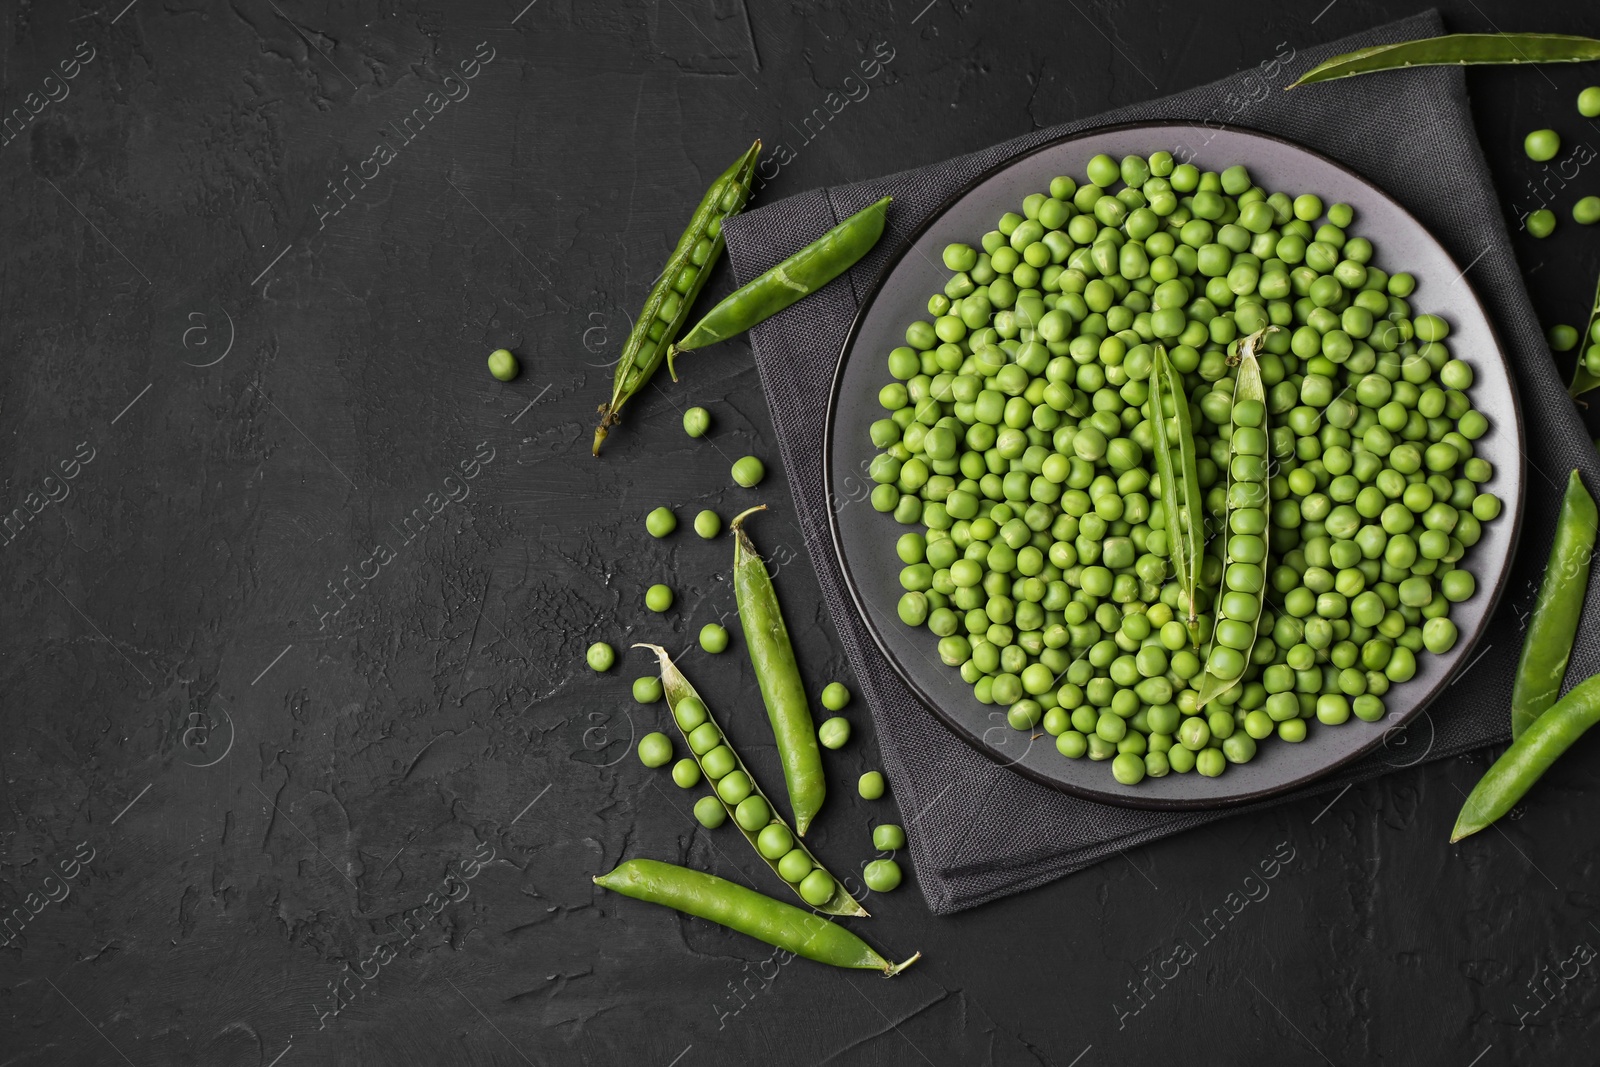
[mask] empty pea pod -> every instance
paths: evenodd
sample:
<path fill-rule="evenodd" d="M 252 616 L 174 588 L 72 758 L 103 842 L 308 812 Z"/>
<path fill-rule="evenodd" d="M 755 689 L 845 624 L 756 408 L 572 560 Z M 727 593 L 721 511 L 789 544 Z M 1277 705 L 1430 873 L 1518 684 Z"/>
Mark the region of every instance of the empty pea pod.
<path fill-rule="evenodd" d="M 1215 626 L 1198 695 L 1199 708 L 1238 685 L 1249 663 L 1265 593 L 1265 510 L 1268 506 L 1268 426 L 1265 391 L 1255 350 L 1271 326 L 1242 339 L 1238 344 L 1238 367 L 1231 407 L 1232 436 L 1229 444 L 1224 565 L 1218 601 L 1220 612 Z"/>
<path fill-rule="evenodd" d="M 800 883 L 814 872 L 825 874 L 834 888 L 831 896 L 818 903 L 806 901 L 818 910 L 833 915 L 868 917 L 868 913 L 799 841 L 725 737 L 706 704 L 682 672 L 675 667 L 664 647 L 642 642 L 633 646 L 649 650 L 657 656 L 664 693 L 674 720 L 721 805 L 757 854 L 797 895 L 801 895 Z M 731 778 L 745 794 L 737 799 L 720 786 Z M 804 868 L 800 878 L 790 879 L 778 861 L 787 860 L 792 874 Z M 770 845 L 775 841 L 788 844 L 780 851 Z M 763 808 L 767 818 L 759 818 Z"/>
<path fill-rule="evenodd" d="M 1168 359 L 1164 345 L 1156 345 L 1150 379 L 1150 414 L 1156 447 L 1156 461 L 1171 559 L 1176 577 L 1187 598 L 1186 627 L 1194 644 L 1199 645 L 1198 613 L 1195 605 L 1204 538 L 1203 524 L 1193 521 L 1201 496 L 1191 417 L 1181 378 Z M 1174 408 L 1175 442 L 1163 413 L 1165 397 L 1170 397 Z M 1176 445 L 1179 460 L 1174 464 L 1172 452 Z"/>
<path fill-rule="evenodd" d="M 668 347 L 682 328 L 693 303 L 724 246 L 722 227 L 725 220 L 742 209 L 748 199 L 762 145 L 758 139 L 733 165 L 712 183 L 653 287 L 625 343 L 618 359 L 611 398 L 599 407 L 600 422 L 595 431 L 592 451 L 597 457 L 625 402 L 647 384 L 665 357 Z"/>
<path fill-rule="evenodd" d="M 660 861 L 633 858 L 620 864 L 612 872 L 593 878 L 594 884 L 629 897 L 670 907 L 680 912 L 711 921 L 797 955 L 835 967 L 880 971 L 885 977 L 893 977 L 920 958 L 920 952 L 894 965 L 850 931 L 831 921 L 721 878 Z"/>
<path fill-rule="evenodd" d="M 1553 543 L 1522 646 L 1511 699 L 1511 727 L 1514 740 L 1555 703 L 1561 688 L 1583 609 L 1600 515 L 1577 470 L 1572 470 L 1563 500 Z"/>
<path fill-rule="evenodd" d="M 888 205 L 892 198 L 886 197 L 834 226 L 827 234 L 728 295 L 705 315 L 682 339 L 669 348 L 666 357 L 670 373 L 676 382 L 675 357 L 681 352 L 697 349 L 736 336 L 822 287 L 855 264 L 878 241 L 884 230 Z"/>
<path fill-rule="evenodd" d="M 797 832 L 803 836 L 824 801 L 826 789 L 818 741 L 804 686 L 770 574 L 744 528 L 744 521 L 752 514 L 766 509 L 763 504 L 742 512 L 729 525 L 736 540 L 733 573 L 737 607 L 746 644 L 781 759 Z"/>
<path fill-rule="evenodd" d="M 1370 47 L 1335 56 L 1314 67 L 1287 88 L 1363 74 L 1426 65 L 1513 65 L 1600 60 L 1600 40 L 1582 36 L 1535 33 L 1470 33 L 1446 35 Z"/>

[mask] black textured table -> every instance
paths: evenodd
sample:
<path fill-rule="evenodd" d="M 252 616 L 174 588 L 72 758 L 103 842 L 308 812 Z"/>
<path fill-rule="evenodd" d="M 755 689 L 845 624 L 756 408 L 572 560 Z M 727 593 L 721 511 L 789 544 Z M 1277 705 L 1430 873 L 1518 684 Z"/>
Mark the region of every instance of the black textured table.
<path fill-rule="evenodd" d="M 731 546 L 687 531 L 695 510 L 770 503 L 761 531 L 812 688 L 844 669 L 777 469 L 755 494 L 731 486 L 732 459 L 778 451 L 748 348 L 736 341 L 684 359 L 685 382 L 646 390 L 596 463 L 588 439 L 630 318 L 704 185 L 756 135 L 770 146 L 762 199 L 921 165 L 1046 125 L 1200 83 L 1423 5 L 1028 4 L 755 4 L 736 0 L 352 5 L 118 1 L 5 7 L 0 396 L 5 601 L 0 606 L 0 1063 L 157 1065 L 719 1063 L 1432 1064 L 1593 1063 L 1600 1040 L 1600 908 L 1593 889 L 1600 740 L 1583 740 L 1500 830 L 1448 847 L 1447 830 L 1486 756 L 1464 757 L 1156 843 L 1034 891 L 946 919 L 931 919 L 913 885 L 874 900 L 865 933 L 887 951 L 926 957 L 894 982 L 783 959 L 755 942 L 596 890 L 588 879 L 633 854 L 675 860 L 772 889 L 747 850 L 692 823 L 687 795 L 635 760 L 631 742 L 665 720 L 627 695 L 649 660 L 633 651 L 607 676 L 583 665 L 589 641 L 657 640 L 683 651 L 706 621 L 732 622 Z M 1577 117 L 1572 100 L 1600 71 L 1584 68 L 1472 72 L 1477 121 L 1511 221 L 1551 199 L 1563 222 L 1550 240 L 1517 239 L 1535 303 L 1548 320 L 1582 323 L 1600 254 L 1567 213 L 1577 196 L 1600 192 L 1600 128 Z M 868 857 L 868 830 L 894 808 L 857 799 L 849 784 L 877 762 L 869 718 L 858 701 L 852 744 L 828 761 L 831 791 L 813 847 L 838 869 Z M 736 626 L 732 653 L 691 662 L 759 777 L 781 777 Z M 1444 9 L 1451 28 L 1600 32 L 1584 7 L 1464 1 Z M 1551 124 L 1569 147 L 1549 169 L 1524 158 L 1521 135 Z M 663 502 L 679 508 L 680 533 L 659 543 L 644 535 L 643 513 Z M 522 377 L 498 384 L 482 363 L 500 345 L 522 358 Z M 643 609 L 643 587 L 670 580 L 679 602 L 664 618 Z M 694 402 L 714 413 L 708 441 L 684 436 L 679 413 Z M 1425 726 L 1394 739 L 1393 762 L 1409 765 L 1430 743 Z"/>

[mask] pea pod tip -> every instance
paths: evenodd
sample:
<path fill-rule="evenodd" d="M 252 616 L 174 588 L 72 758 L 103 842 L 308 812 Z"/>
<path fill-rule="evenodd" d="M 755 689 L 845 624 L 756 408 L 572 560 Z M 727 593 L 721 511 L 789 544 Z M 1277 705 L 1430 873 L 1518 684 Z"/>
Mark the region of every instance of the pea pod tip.
<path fill-rule="evenodd" d="M 919 960 L 923 954 L 919 951 L 914 953 L 911 957 L 901 963 L 890 965 L 885 969 L 884 976 L 887 978 L 896 976 Z"/>
<path fill-rule="evenodd" d="M 767 505 L 763 504 L 759 504 L 745 510 L 735 517 L 729 524 L 730 533 L 741 531 L 743 521 L 749 516 L 754 513 L 767 510 Z"/>

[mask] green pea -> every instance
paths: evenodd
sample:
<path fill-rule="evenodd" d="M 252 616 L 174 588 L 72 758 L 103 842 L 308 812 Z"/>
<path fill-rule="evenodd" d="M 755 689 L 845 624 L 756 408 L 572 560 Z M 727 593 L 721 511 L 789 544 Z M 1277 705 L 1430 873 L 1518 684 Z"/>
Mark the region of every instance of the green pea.
<path fill-rule="evenodd" d="M 1560 151 L 1561 139 L 1556 131 L 1547 128 L 1532 131 L 1524 137 L 1524 150 L 1529 159 L 1538 162 L 1546 162 L 1553 158 Z"/>
<path fill-rule="evenodd" d="M 676 529 L 677 521 L 675 514 L 669 507 L 656 507 L 646 517 L 645 523 L 647 532 L 654 538 L 664 538 Z"/>
<path fill-rule="evenodd" d="M 893 859 L 879 859 L 868 862 L 863 868 L 862 875 L 863 881 L 867 888 L 875 892 L 889 892 L 901 885 L 902 873 L 900 866 Z"/>
<path fill-rule="evenodd" d="M 721 531 L 722 523 L 716 512 L 709 510 L 702 510 L 696 515 L 693 525 L 696 534 L 703 539 L 710 540 L 718 536 Z"/>
<path fill-rule="evenodd" d="M 688 742 L 692 751 L 697 755 L 704 756 L 718 747 L 722 741 L 722 735 L 714 723 L 707 721 L 693 728 L 688 735 Z M 683 718 L 682 713 L 686 701 L 679 705 L 679 716 L 681 724 Z"/>
<path fill-rule="evenodd" d="M 658 583 L 649 587 L 645 595 L 645 604 L 648 609 L 654 612 L 661 613 L 670 609 L 674 601 L 673 591 L 666 585 Z"/>
<path fill-rule="evenodd" d="M 697 801 L 693 809 L 693 813 L 700 824 L 708 829 L 717 829 L 728 819 L 726 810 L 716 797 L 706 796 Z"/>
<path fill-rule="evenodd" d="M 715 787 L 718 796 L 727 804 L 736 806 L 753 792 L 753 784 L 745 771 L 735 770 L 718 780 Z"/>
<path fill-rule="evenodd" d="M 766 800 L 758 795 L 750 795 L 737 804 L 734 814 L 735 823 L 745 831 L 754 833 L 771 823 L 773 815 L 772 809 Z"/>
<path fill-rule="evenodd" d="M 736 484 L 745 488 L 752 488 L 761 482 L 765 476 L 765 466 L 759 458 L 747 455 L 736 461 L 732 467 L 732 477 Z"/>
<path fill-rule="evenodd" d="M 641 676 L 632 683 L 632 694 L 635 701 L 640 704 L 652 704 L 658 702 L 663 698 L 664 690 L 660 678 L 653 676 Z"/>
<path fill-rule="evenodd" d="M 681 788 L 688 789 L 698 785 L 702 778 L 702 773 L 699 765 L 692 759 L 687 757 L 677 761 L 674 765 L 671 773 L 675 784 Z"/>
<path fill-rule="evenodd" d="M 716 623 L 708 623 L 702 627 L 699 633 L 699 643 L 703 650 L 712 654 L 719 654 L 727 649 L 729 642 L 729 634 L 726 628 Z"/>
<path fill-rule="evenodd" d="M 880 851 L 893 851 L 902 849 L 906 847 L 906 833 L 900 826 L 893 824 L 882 824 L 874 828 L 872 836 L 874 848 Z"/>
<path fill-rule="evenodd" d="M 848 720 L 837 716 L 824 721 L 819 728 L 819 742 L 822 746 L 831 750 L 837 750 L 849 741 L 851 726 Z"/>
<path fill-rule="evenodd" d="M 832 711 L 841 711 L 851 702 L 851 692 L 846 686 L 839 682 L 835 681 L 827 684 L 821 693 L 820 700 L 825 709 Z"/>
<path fill-rule="evenodd" d="M 606 642 L 595 642 L 589 646 L 586 652 L 586 660 L 590 668 L 597 672 L 608 672 L 614 664 L 616 658 L 614 649 Z"/>
<path fill-rule="evenodd" d="M 682 422 L 685 433 L 692 438 L 698 438 L 704 436 L 709 430 L 711 422 L 710 414 L 704 407 L 694 406 L 685 410 Z M 894 366 L 891 358 L 891 370 Z"/>
<path fill-rule="evenodd" d="M 886 787 L 885 779 L 881 772 L 871 771 L 860 776 L 858 783 L 858 793 L 863 799 L 872 800 L 880 799 L 884 795 Z"/>
<path fill-rule="evenodd" d="M 671 760 L 673 753 L 672 742 L 663 732 L 650 732 L 640 739 L 637 748 L 639 759 L 645 766 L 653 768 L 662 766 Z"/>
<path fill-rule="evenodd" d="M 785 881 L 798 885 L 812 872 L 816 869 L 815 863 L 806 851 L 798 846 L 793 848 L 778 860 L 778 872 Z"/>
<path fill-rule="evenodd" d="M 716 747 L 701 755 L 701 764 L 707 776 L 714 781 L 719 780 L 734 771 L 738 765 L 737 758 L 729 747 L 719 743 Z"/>
<path fill-rule="evenodd" d="M 698 698 L 690 697 L 680 701 L 673 710 L 675 721 L 688 737 L 692 749 L 698 754 L 708 749 L 696 747 L 694 734 L 704 725 L 709 725 L 712 733 L 717 735 L 717 728 L 708 722 L 709 714 L 703 703 Z M 708 747 L 714 747 L 714 742 Z"/>
<path fill-rule="evenodd" d="M 795 839 L 789 828 L 781 822 L 770 822 L 758 831 L 756 844 L 757 850 L 763 857 L 771 861 L 779 861 L 795 849 Z"/>
<path fill-rule="evenodd" d="M 1556 217 L 1552 210 L 1540 208 L 1530 213 L 1524 218 L 1524 227 L 1530 236 L 1539 239 L 1549 237 L 1553 232 L 1556 226 Z"/>
<path fill-rule="evenodd" d="M 509 381 L 515 378 L 519 371 L 518 361 L 510 351 L 502 348 L 493 351 L 489 356 L 487 362 L 492 376 L 501 381 Z"/>
<path fill-rule="evenodd" d="M 813 870 L 802 879 L 799 885 L 799 893 L 806 902 L 814 906 L 825 905 L 834 895 L 836 884 L 830 874 L 819 868 Z"/>

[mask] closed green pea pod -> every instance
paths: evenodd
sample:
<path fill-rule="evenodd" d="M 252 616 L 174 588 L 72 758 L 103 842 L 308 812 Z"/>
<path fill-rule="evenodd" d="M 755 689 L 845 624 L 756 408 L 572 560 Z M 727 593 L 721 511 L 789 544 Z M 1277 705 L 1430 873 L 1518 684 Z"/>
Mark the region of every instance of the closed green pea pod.
<path fill-rule="evenodd" d="M 1556 534 L 1524 638 L 1510 704 L 1513 740 L 1519 737 L 1555 703 L 1565 676 L 1585 600 L 1599 514 L 1576 469 L 1570 474 L 1556 528 Z"/>
<path fill-rule="evenodd" d="M 831 966 L 878 971 L 891 978 L 920 958 L 920 952 L 900 964 L 891 964 L 856 935 L 833 922 L 712 875 L 649 859 L 627 860 L 608 874 L 593 878 L 596 885 L 633 898 L 674 908 L 678 911 L 722 925 L 773 946 Z"/>

